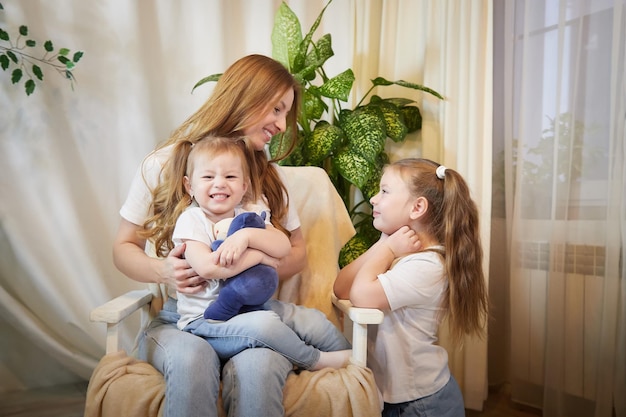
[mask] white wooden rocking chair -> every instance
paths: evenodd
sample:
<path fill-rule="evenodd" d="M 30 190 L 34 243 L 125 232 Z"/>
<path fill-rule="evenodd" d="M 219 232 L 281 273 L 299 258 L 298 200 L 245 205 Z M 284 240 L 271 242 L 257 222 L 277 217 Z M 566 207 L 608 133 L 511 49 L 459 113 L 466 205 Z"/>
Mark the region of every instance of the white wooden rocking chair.
<path fill-rule="evenodd" d="M 352 334 L 347 335 L 352 342 L 353 351 L 352 362 L 346 369 L 293 373 L 289 376 L 284 391 L 285 416 L 380 416 L 380 401 L 371 370 L 365 367 L 367 354 L 367 325 L 381 323 L 384 315 L 381 310 L 352 307 L 348 300 L 337 300 L 332 293 L 332 287 L 338 271 L 337 261 L 339 250 L 355 232 L 344 204 L 324 170 L 316 167 L 283 167 L 287 181 L 291 204 L 297 207 L 306 241 L 308 265 L 301 274 L 297 275 L 281 286 L 278 296 L 281 300 L 316 308 L 325 313 L 332 322 L 343 330 L 343 318 L 347 318 L 346 327 L 352 327 Z M 148 364 L 127 356 L 121 349 L 119 330 L 124 320 L 136 311 L 140 311 L 142 324 L 150 319 L 150 304 L 161 292 L 153 289 L 130 291 L 92 310 L 90 317 L 92 321 L 103 322 L 107 325 L 106 354 L 94 372 L 88 388 L 85 417 L 129 415 L 140 412 L 144 415 L 160 415 L 160 407 L 164 397 L 164 381 L 161 374 Z M 154 398 L 145 398 L 148 384 L 138 381 L 145 372 L 144 378 L 152 377 Z M 143 367 L 138 375 L 133 375 L 132 384 L 122 382 L 129 372 L 130 365 Z M 127 391 L 134 386 L 144 391 L 140 396 Z M 143 404 L 138 404 L 138 398 L 142 398 Z"/>

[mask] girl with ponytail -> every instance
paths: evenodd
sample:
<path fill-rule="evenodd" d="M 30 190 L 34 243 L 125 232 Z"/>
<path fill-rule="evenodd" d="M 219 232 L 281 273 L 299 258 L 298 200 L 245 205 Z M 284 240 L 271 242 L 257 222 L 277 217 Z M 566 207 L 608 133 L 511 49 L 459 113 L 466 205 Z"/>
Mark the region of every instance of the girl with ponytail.
<path fill-rule="evenodd" d="M 478 212 L 465 181 L 459 173 L 427 159 L 409 158 L 392 163 L 385 168 L 380 184 L 380 191 L 372 198 L 374 227 L 382 233 L 380 239 L 362 255 L 340 271 L 333 289 L 338 298 L 349 299 L 357 307 L 376 308 L 384 310 L 384 320 L 370 336 L 368 365 L 374 373 L 377 385 L 384 401 L 383 416 L 465 416 L 462 393 L 449 370 L 446 349 L 436 344 L 439 324 L 447 317 L 454 343 L 461 343 L 464 335 L 484 336 L 488 311 L 488 295 L 483 271 Z"/>

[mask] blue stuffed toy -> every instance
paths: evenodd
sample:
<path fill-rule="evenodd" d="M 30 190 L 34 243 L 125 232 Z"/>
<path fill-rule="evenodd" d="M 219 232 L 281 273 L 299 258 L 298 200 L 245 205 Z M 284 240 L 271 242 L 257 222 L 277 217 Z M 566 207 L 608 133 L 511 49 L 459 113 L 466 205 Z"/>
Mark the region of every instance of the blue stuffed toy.
<path fill-rule="evenodd" d="M 278 286 L 278 275 L 276 270 L 268 265 L 257 264 L 235 276 L 225 280 L 217 299 L 204 311 L 204 318 L 219 321 L 225 321 L 240 313 L 264 309 L 263 304 L 271 298 Z M 231 219 L 225 219 L 215 225 L 216 240 L 212 242 L 211 247 L 213 251 L 217 250 L 224 240 L 223 233 L 220 233 L 219 228 L 226 229 L 224 222 L 231 222 L 227 229 L 226 237 L 245 227 L 265 228 L 265 219 L 267 213 L 263 212 L 261 216 L 253 212 L 244 212 Z"/>

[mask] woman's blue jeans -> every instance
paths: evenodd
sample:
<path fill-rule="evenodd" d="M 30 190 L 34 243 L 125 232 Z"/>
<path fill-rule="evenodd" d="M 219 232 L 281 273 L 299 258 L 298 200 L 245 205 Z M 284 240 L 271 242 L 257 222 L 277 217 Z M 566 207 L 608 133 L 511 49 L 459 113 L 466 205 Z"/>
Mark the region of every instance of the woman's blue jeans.
<path fill-rule="evenodd" d="M 175 300 L 168 300 L 162 310 L 145 331 L 139 345 L 139 358 L 149 362 L 165 376 L 166 386 L 164 417 L 218 416 L 217 403 L 220 379 L 220 360 L 210 344 L 201 338 L 176 328 L 177 317 Z M 222 397 L 224 406 L 229 417 L 283 417 L 283 388 L 288 374 L 294 367 L 283 355 L 266 348 L 255 348 L 242 351 L 226 362 L 222 371 Z M 349 348 L 345 338 L 326 333 L 325 323 L 321 325 L 309 322 L 316 315 L 304 307 L 273 301 L 269 307 L 290 327 L 296 330 L 302 339 L 325 350 L 337 350 Z"/>

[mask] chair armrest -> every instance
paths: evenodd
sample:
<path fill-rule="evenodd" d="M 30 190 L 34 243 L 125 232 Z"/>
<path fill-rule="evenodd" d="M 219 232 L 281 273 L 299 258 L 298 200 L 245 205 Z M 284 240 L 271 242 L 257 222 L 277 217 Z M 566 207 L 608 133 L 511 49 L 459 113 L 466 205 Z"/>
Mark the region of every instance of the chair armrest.
<path fill-rule="evenodd" d="M 121 321 L 139 309 L 141 312 L 141 322 L 147 320 L 149 313 L 149 306 L 153 296 L 152 292 L 148 289 L 143 290 L 138 290 L 130 291 L 94 309 L 90 313 L 90 321 L 107 323 L 106 344 L 106 354 L 119 351 L 121 348 L 120 334 L 119 330 Z"/>
<path fill-rule="evenodd" d="M 130 291 L 97 307 L 90 312 L 90 320 L 95 322 L 118 323 L 137 310 L 151 302 L 153 295 L 149 289 L 138 290 Z"/>
<path fill-rule="evenodd" d="M 355 323 L 362 324 L 378 324 L 382 322 L 384 314 L 381 310 L 372 308 L 364 308 L 354 307 L 349 300 L 339 299 L 332 293 L 332 302 L 337 307 Z"/>
<path fill-rule="evenodd" d="M 382 322 L 384 315 L 382 311 L 378 309 L 353 307 L 349 300 L 339 299 L 332 293 L 332 303 L 350 319 L 353 323 L 353 335 L 352 340 L 353 352 L 352 357 L 354 362 L 362 366 L 366 366 L 367 358 L 367 324 L 378 324 Z"/>

